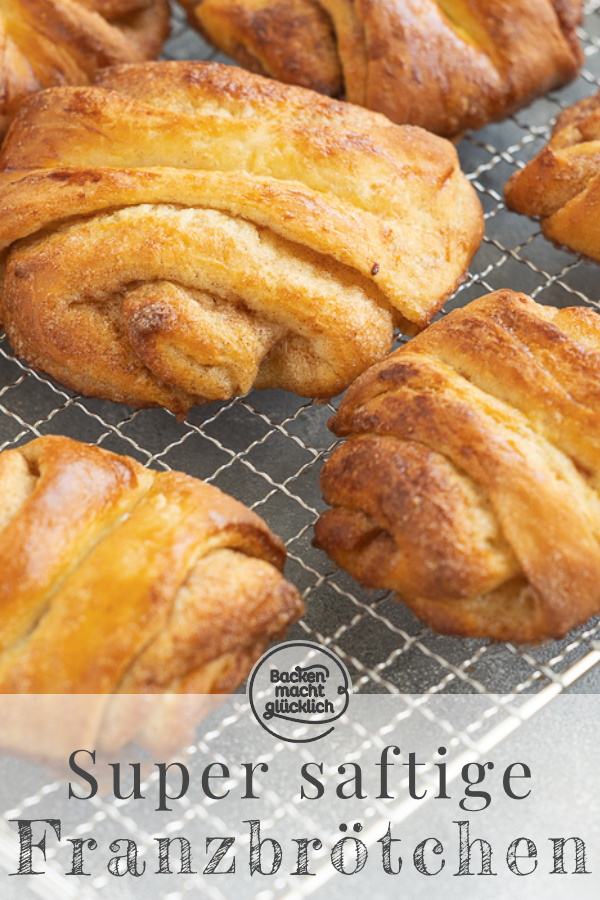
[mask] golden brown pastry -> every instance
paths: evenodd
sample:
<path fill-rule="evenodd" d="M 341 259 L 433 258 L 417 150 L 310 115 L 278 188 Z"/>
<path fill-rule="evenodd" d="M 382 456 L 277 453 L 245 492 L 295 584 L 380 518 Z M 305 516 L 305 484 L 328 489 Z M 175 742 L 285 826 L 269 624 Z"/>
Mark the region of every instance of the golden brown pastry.
<path fill-rule="evenodd" d="M 45 437 L 0 455 L 0 694 L 102 694 L 89 702 L 88 728 L 94 733 L 115 712 L 106 694 L 203 694 L 231 692 L 244 678 L 270 641 L 283 635 L 289 624 L 300 617 L 304 606 L 296 590 L 282 577 L 286 549 L 258 516 L 217 489 L 182 473 L 149 471 L 132 459 L 62 437 Z"/>
<path fill-rule="evenodd" d="M 157 56 L 168 33 L 169 9 L 167 0 L 2 0 L 0 7 L 0 65 L 2 73 L 0 96 L 0 136 L 4 133 L 20 104 L 29 94 L 54 85 L 89 83 L 98 68 L 123 63 L 151 59 Z"/>
<path fill-rule="evenodd" d="M 15 351 L 74 390 L 139 406 L 162 404 L 180 414 L 203 400 L 225 399 L 257 388 L 282 387 L 306 396 L 329 397 L 340 392 L 363 370 L 390 350 L 395 324 L 411 332 L 424 327 L 460 281 L 482 237 L 481 207 L 449 143 L 417 129 L 395 127 L 383 117 L 229 67 L 214 64 L 152 63 L 113 69 L 99 75 L 98 87 L 57 89 L 37 95 L 23 107 L 2 150 L 0 185 L 0 247 L 6 250 L 6 274 L 0 310 Z"/>
<path fill-rule="evenodd" d="M 588 308 L 555 309 L 538 305 L 527 296 L 504 290 L 489 295 L 450 314 L 359 378 L 346 395 L 331 425 L 336 434 L 349 439 L 335 450 L 323 469 L 321 483 L 325 499 L 333 508 L 323 514 L 316 525 L 316 543 L 365 586 L 397 590 L 409 607 L 437 632 L 519 641 L 535 641 L 562 636 L 600 610 L 600 317 Z"/>
<path fill-rule="evenodd" d="M 549 240 L 600 261 L 600 94 L 583 100 L 561 113 L 556 122 L 550 142 L 541 152 L 522 169 L 513 174 L 505 188 L 506 201 L 509 207 L 523 214 L 540 218 L 543 232 Z"/>
<path fill-rule="evenodd" d="M 581 0 L 199 0 L 182 0 L 191 22 L 220 49 L 251 70 L 289 83 L 300 84 L 381 112 L 397 123 L 412 123 L 449 137 L 500 119 L 543 94 L 575 78 L 583 58 L 576 33 L 582 14 Z"/>

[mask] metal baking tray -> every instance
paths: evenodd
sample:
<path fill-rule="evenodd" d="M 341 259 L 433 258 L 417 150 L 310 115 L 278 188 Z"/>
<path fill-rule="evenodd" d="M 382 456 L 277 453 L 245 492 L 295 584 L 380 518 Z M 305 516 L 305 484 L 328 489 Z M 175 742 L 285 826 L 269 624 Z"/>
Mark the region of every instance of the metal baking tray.
<path fill-rule="evenodd" d="M 303 620 L 290 631 L 289 638 L 317 641 L 335 651 L 349 669 L 355 692 L 419 695 L 418 704 L 430 704 L 432 722 L 440 719 L 438 694 L 475 693 L 489 698 L 488 722 L 502 734 L 507 695 L 520 705 L 522 721 L 582 679 L 587 690 L 600 689 L 599 619 L 593 619 L 563 640 L 532 647 L 435 635 L 387 592 L 367 592 L 312 546 L 313 524 L 324 506 L 319 489 L 319 472 L 335 441 L 326 424 L 338 402 L 318 403 L 281 391 L 253 391 L 244 398 L 197 407 L 182 423 L 166 410 L 138 410 L 77 395 L 16 359 L 4 334 L 0 338 L 0 450 L 17 446 L 45 433 L 63 434 L 130 456 L 157 470 L 179 469 L 218 486 L 255 510 L 286 543 L 289 556 L 286 575 L 304 594 L 307 610 Z M 527 292 L 540 302 L 560 307 L 583 304 L 600 309 L 600 268 L 552 245 L 543 238 L 538 223 L 506 210 L 502 189 L 509 175 L 542 149 L 556 114 L 575 101 L 596 91 L 600 85 L 600 0 L 587 4 L 585 21 L 580 33 L 586 59 L 577 82 L 540 100 L 502 122 L 465 137 L 457 147 L 463 168 L 477 191 L 485 213 L 486 235 L 466 281 L 445 308 L 446 312 L 494 289 L 508 287 Z M 214 59 L 226 61 L 188 27 L 184 14 L 177 9 L 164 57 L 171 59 Z M 57 787 L 34 778 L 28 796 L 16 803 L 5 819 L 32 808 Z M 64 878 L 58 886 L 45 881 L 43 896 L 76 896 Z M 11 831 L 0 817 L 0 867 L 5 859 Z M 487 724 L 472 722 L 470 732 L 473 742 L 481 728 L 489 745 L 495 743 Z M 100 884 L 87 886 L 90 898 L 108 896 Z M 217 741 L 226 723 L 213 732 Z M 402 712 L 411 706 L 399 698 Z M 454 732 L 463 741 L 465 728 Z M 452 722 L 443 727 L 453 733 Z"/>

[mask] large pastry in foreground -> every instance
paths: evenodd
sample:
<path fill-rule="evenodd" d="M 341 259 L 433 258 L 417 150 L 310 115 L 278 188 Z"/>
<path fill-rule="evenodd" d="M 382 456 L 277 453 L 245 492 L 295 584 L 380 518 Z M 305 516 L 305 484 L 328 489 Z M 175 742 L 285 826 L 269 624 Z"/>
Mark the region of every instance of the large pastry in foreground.
<path fill-rule="evenodd" d="M 0 159 L 0 243 L 7 261 L 0 307 L 14 351 L 67 385 L 84 393 L 140 406 L 163 405 L 181 414 L 195 403 L 245 394 L 252 388 L 283 387 L 305 396 L 330 397 L 340 392 L 361 372 L 390 350 L 396 325 L 412 333 L 424 327 L 462 279 L 483 234 L 482 210 L 450 143 L 416 128 L 394 126 L 383 116 L 218 64 L 153 63 L 114 68 L 99 76 L 98 87 L 52 89 L 25 103 L 5 142 Z"/>
<path fill-rule="evenodd" d="M 299 594 L 281 575 L 286 555 L 282 542 L 271 533 L 262 519 L 217 489 L 183 473 L 149 471 L 132 459 L 62 437 L 45 437 L 0 455 L 0 694 L 93 694 L 84 707 L 88 741 L 96 739 L 102 725 L 107 742 L 119 744 L 143 728 L 150 713 L 157 715 L 156 704 L 144 705 L 143 701 L 114 701 L 114 695 L 212 694 L 229 692 L 239 685 L 272 639 L 282 636 L 304 609 Z"/>
<path fill-rule="evenodd" d="M 158 752 L 172 752 L 189 741 L 199 720 L 218 702 L 218 696 L 236 689 L 272 640 L 283 636 L 290 624 L 300 618 L 304 607 L 297 590 L 282 577 L 286 549 L 255 513 L 214 487 L 180 472 L 153 472 L 133 459 L 62 437 L 44 437 L 0 454 L 0 684 L 1 746 L 28 755 L 65 761 L 77 746 L 112 752 L 132 740 Z"/>
<path fill-rule="evenodd" d="M 561 113 L 556 122 L 551 139 L 545 148 L 522 169 L 513 174 L 506 185 L 505 194 L 508 206 L 518 212 L 534 217 L 539 217 L 544 235 L 550 240 L 600 261 L 600 93 L 583 100 Z"/>
<path fill-rule="evenodd" d="M 583 58 L 575 30 L 582 17 L 581 0 L 348 0 L 182 0 L 191 21 L 217 47 L 253 71 L 339 97 L 381 112 L 395 122 L 415 124 L 449 137 L 506 117 L 511 112 L 575 78 Z"/>
<path fill-rule="evenodd" d="M 519 641 L 535 641 L 562 636 L 600 610 L 600 317 L 588 308 L 557 309 L 540 306 L 523 294 L 500 290 L 448 315 L 360 378 L 347 393 L 332 423 L 333 432 L 347 439 L 326 462 L 321 482 L 325 500 L 332 506 L 316 523 L 316 544 L 365 586 L 396 590 L 415 613 L 438 632 Z"/>
<path fill-rule="evenodd" d="M 0 65 L 2 73 L 2 84 L 0 92 L 0 137 L 4 132 L 20 104 L 29 94 L 54 85 L 88 83 L 100 67 L 151 59 L 158 56 L 169 28 L 169 6 L 167 0 L 3 0 L 0 12 Z"/>
<path fill-rule="evenodd" d="M 229 691 L 238 685 L 272 638 L 280 636 L 302 612 L 302 602 L 296 591 L 281 575 L 286 556 L 283 544 L 257 515 L 214 487 L 182 473 L 149 471 L 132 459 L 65 438 L 49 436 L 0 454 L 0 569 L 0 693 L 91 693 L 186 692 L 207 693 Z"/>

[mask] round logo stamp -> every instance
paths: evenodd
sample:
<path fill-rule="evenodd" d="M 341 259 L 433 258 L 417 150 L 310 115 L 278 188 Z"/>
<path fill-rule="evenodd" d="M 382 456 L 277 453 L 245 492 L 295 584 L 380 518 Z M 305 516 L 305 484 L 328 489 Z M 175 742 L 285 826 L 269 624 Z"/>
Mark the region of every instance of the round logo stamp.
<path fill-rule="evenodd" d="M 335 722 L 345 713 L 349 703 L 351 684 L 346 667 L 333 652 L 315 643 L 300 641 L 292 641 L 277 646 L 266 652 L 255 665 L 248 683 L 248 695 L 252 711 L 259 724 L 274 737 L 296 743 L 307 743 L 321 739 L 333 731 Z"/>

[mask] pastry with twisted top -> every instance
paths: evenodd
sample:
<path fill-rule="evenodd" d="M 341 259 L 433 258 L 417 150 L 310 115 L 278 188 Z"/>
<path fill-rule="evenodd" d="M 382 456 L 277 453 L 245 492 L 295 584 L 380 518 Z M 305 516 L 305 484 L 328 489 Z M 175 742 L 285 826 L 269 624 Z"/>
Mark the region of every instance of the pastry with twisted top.
<path fill-rule="evenodd" d="M 0 157 L 0 245 L 7 257 L 1 308 L 6 329 L 16 352 L 69 386 L 86 393 L 139 406 L 162 404 L 181 414 L 195 403 L 247 393 L 251 387 L 283 387 L 306 396 L 332 397 L 390 349 L 396 323 L 411 332 L 424 327 L 461 279 L 482 237 L 482 208 L 459 166 L 453 145 L 420 130 L 394 126 L 381 116 L 218 64 L 152 63 L 111 69 L 99 76 L 99 87 L 55 89 L 35 96 L 21 109 Z"/>
<path fill-rule="evenodd" d="M 298 593 L 282 576 L 286 549 L 257 515 L 216 488 L 178 472 L 153 473 L 132 459 L 62 437 L 45 437 L 0 455 L 0 570 L 0 694 L 91 694 L 85 719 L 91 741 L 102 725 L 105 743 L 123 742 L 128 730 L 146 728 L 144 712 L 157 715 L 156 705 L 114 700 L 114 695 L 210 694 L 232 691 L 243 679 L 272 639 L 282 636 L 289 624 L 299 618 L 304 608 Z M 122 715 L 124 707 L 136 712 L 131 721 Z"/>
<path fill-rule="evenodd" d="M 514 173 L 505 187 L 506 203 L 517 212 L 540 218 L 543 232 L 549 240 L 600 261 L 600 93 L 583 100 L 561 113 L 557 120 L 550 142 L 525 168 Z"/>
<path fill-rule="evenodd" d="M 580 0 L 182 0 L 191 20 L 212 43 L 251 70 L 291 83 L 300 84 L 383 113 L 395 122 L 416 124 L 449 137 L 502 118 L 541 95 L 575 78 L 583 58 L 575 30 L 583 12 Z"/>
<path fill-rule="evenodd" d="M 4 133 L 21 102 L 30 94 L 44 88 L 62 84 L 84 84 L 90 82 L 97 69 L 106 66 L 151 59 L 157 56 L 168 33 L 169 9 L 167 0 L 0 0 L 0 66 L 2 73 L 2 86 L 0 92 L 0 136 Z"/>
<path fill-rule="evenodd" d="M 557 309 L 540 306 L 523 294 L 500 290 L 450 314 L 359 378 L 347 393 L 331 425 L 335 433 L 349 439 L 335 450 L 322 471 L 323 497 L 333 508 L 324 513 L 316 525 L 316 543 L 365 586 L 392 589 L 434 629 L 446 633 L 520 641 L 559 638 L 600 610 L 600 317 L 588 308 Z"/>

